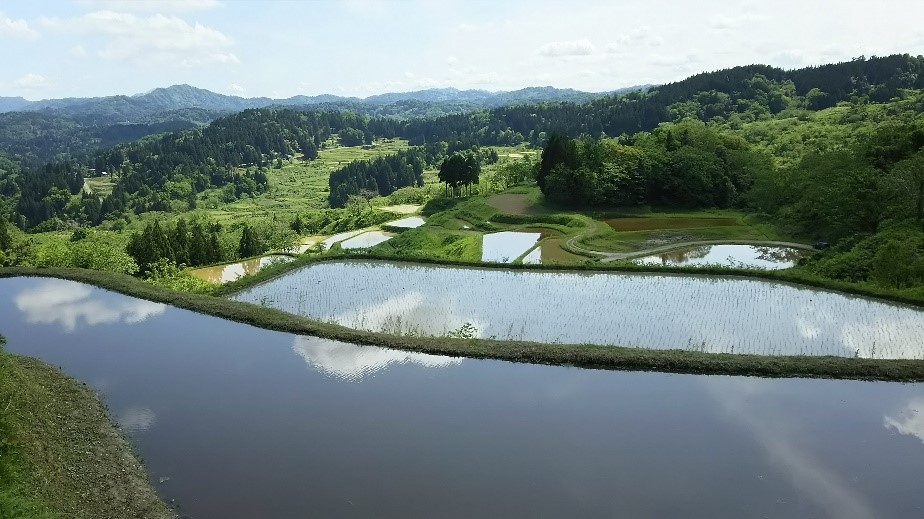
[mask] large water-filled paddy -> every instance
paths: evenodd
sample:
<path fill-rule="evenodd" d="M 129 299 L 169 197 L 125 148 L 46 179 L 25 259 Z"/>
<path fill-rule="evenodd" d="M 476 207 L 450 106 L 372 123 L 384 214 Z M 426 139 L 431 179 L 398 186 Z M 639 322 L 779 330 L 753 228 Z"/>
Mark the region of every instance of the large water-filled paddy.
<path fill-rule="evenodd" d="M 469 323 L 479 337 L 573 344 L 587 343 L 661 349 L 683 349 L 719 353 L 752 353 L 770 355 L 829 355 L 845 357 L 924 359 L 924 310 L 772 281 L 738 278 L 638 273 L 590 273 L 523 271 L 446 267 L 371 261 L 318 262 L 237 294 L 236 299 L 358 329 L 400 334 L 445 335 Z"/>
<path fill-rule="evenodd" d="M 836 517 L 841 518 L 920 517 L 924 506 L 924 385 L 799 379 L 763 379 L 601 371 L 422 355 L 271 332 L 66 281 L 34 278 L 0 279 L 0 331 L 7 337 L 9 350 L 39 357 L 94 387 L 128 435 L 161 495 L 184 516 L 200 519 L 271 517 Z"/>

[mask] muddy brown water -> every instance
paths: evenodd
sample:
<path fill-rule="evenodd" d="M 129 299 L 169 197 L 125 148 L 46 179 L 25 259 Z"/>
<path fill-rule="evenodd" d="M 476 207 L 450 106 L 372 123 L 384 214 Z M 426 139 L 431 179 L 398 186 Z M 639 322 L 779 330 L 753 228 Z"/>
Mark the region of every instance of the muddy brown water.
<path fill-rule="evenodd" d="M 850 519 L 924 517 L 924 385 L 793 379 L 764 379 L 601 371 L 422 355 L 271 332 L 66 281 L 35 278 L 0 279 L 0 331 L 8 338 L 8 350 L 41 358 L 96 389 L 137 450 L 159 492 L 183 514 L 198 519 L 321 517 L 831 517 Z"/>

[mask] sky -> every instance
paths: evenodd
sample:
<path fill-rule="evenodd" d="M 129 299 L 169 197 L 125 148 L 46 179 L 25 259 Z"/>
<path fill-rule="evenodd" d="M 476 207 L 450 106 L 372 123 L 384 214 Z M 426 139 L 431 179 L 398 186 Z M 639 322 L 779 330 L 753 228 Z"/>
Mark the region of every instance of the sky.
<path fill-rule="evenodd" d="M 228 95 L 281 98 L 323 94 L 364 97 L 372 94 L 444 87 L 463 89 L 512 90 L 530 86 L 550 86 L 598 92 L 636 85 L 675 82 L 696 73 L 755 63 L 791 68 L 894 53 L 924 54 L 924 3 L 920 0 L 784 0 L 766 1 L 698 0 L 623 1 L 463 0 L 345 0 L 341 1 L 205 0 L 0 0 L 0 96 L 22 96 L 30 100 L 140 93 L 175 84 L 188 84 Z"/>

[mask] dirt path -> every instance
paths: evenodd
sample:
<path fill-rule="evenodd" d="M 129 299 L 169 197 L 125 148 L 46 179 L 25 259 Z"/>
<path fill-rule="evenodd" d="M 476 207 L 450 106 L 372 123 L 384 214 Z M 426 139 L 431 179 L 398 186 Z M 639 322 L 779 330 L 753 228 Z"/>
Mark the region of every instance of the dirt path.
<path fill-rule="evenodd" d="M 586 254 L 599 256 L 600 262 L 609 262 L 637 258 L 661 253 L 680 248 L 694 246 L 732 244 L 766 246 L 776 246 L 796 248 L 807 250 L 816 250 L 812 246 L 801 243 L 781 241 L 761 240 L 702 240 L 679 242 L 631 252 L 607 252 L 588 249 L 578 245 L 577 241 L 584 236 L 596 230 L 600 222 L 592 221 L 590 227 L 582 233 L 568 239 L 566 243 L 568 247 Z"/>

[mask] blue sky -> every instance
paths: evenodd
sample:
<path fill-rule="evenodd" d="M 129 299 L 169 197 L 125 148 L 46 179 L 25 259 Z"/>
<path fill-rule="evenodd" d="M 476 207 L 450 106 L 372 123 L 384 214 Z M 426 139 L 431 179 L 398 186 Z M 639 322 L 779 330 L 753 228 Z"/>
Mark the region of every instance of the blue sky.
<path fill-rule="evenodd" d="M 281 97 L 327 93 L 358 96 L 445 86 L 499 90 L 548 85 L 603 92 L 637 84 L 675 81 L 698 72 L 751 63 L 764 63 L 789 68 L 892 53 L 924 54 L 924 3 L 918 0 L 840 1 L 815 0 L 737 1 L 718 0 L 604 1 L 548 1 L 364 0 L 328 1 L 170 0 L 35 0 L 0 2 L 0 48 L 4 49 L 0 78 L 0 96 L 21 96 L 31 99 L 131 94 L 182 83 L 233 95 Z"/>

